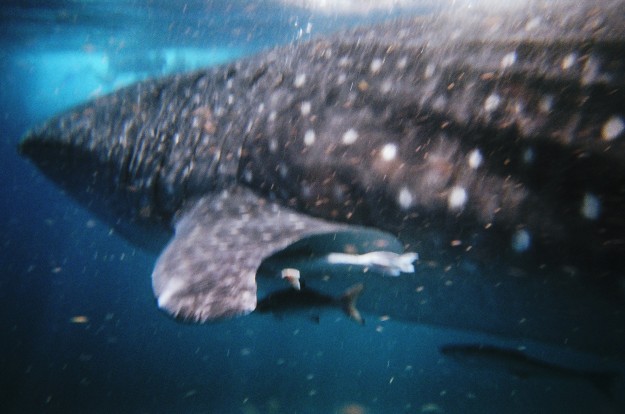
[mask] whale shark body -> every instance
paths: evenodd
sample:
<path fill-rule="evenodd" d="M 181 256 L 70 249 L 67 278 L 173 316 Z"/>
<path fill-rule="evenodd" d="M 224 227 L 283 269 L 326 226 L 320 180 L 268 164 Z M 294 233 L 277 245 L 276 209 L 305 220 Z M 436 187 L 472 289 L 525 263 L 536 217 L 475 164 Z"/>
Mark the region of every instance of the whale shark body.
<path fill-rule="evenodd" d="M 434 16 L 404 18 L 277 48 L 219 67 L 142 82 L 88 102 L 29 131 L 18 148 L 48 176 L 129 239 L 150 248 L 162 249 L 151 277 L 159 307 L 180 319 L 203 322 L 249 313 L 256 308 L 259 284 L 281 278 L 261 264 L 294 245 L 318 258 L 330 253 L 419 252 L 416 273 L 390 278 L 345 264 L 305 270 L 305 261 L 298 265 L 309 287 L 334 297 L 358 282 L 366 287 L 359 301 L 359 309 L 415 322 L 472 329 L 510 337 L 534 339 L 607 354 L 625 355 L 625 219 L 625 39 L 625 7 L 622 2 L 533 2 L 528 7 L 462 10 Z"/>
<path fill-rule="evenodd" d="M 439 352 L 446 357 L 455 360 L 471 370 L 480 370 L 503 371 L 521 379 L 538 378 L 543 378 L 555 380 L 579 380 L 587 382 L 609 399 L 614 399 L 613 391 L 615 383 L 621 375 L 616 371 L 584 370 L 565 366 L 531 356 L 517 349 L 512 349 L 479 344 L 456 344 L 452 343 L 439 346 Z"/>

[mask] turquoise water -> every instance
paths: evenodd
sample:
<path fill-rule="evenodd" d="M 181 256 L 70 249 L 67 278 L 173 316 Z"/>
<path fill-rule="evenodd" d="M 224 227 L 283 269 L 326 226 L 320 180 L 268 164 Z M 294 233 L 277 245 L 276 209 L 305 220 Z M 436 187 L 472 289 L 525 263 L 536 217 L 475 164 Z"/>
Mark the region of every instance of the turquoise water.
<path fill-rule="evenodd" d="M 270 2 L 183 1 L 94 1 L 2 2 L 0 36 L 0 183 L 0 269 L 0 404 L 3 412 L 88 413 L 421 413 L 480 413 L 619 412 L 625 405 L 622 379 L 617 384 L 611 399 L 582 379 L 517 378 L 505 370 L 468 368 L 439 354 L 438 345 L 451 342 L 488 342 L 515 347 L 521 344 L 475 334 L 386 320 L 368 314 L 363 328 L 347 319 L 338 309 L 321 312 L 319 324 L 302 315 L 278 319 L 270 315 L 256 315 L 211 325 L 185 325 L 173 321 L 157 309 L 149 280 L 155 257 L 125 242 L 56 188 L 16 154 L 15 145 L 28 127 L 77 103 L 147 77 L 154 77 L 236 59 L 278 44 L 304 40 L 313 35 L 391 16 L 387 11 L 376 11 L 372 16 L 324 14 Z M 610 361 L 522 341 L 529 352 L 542 358 L 578 368 L 623 369 Z"/>

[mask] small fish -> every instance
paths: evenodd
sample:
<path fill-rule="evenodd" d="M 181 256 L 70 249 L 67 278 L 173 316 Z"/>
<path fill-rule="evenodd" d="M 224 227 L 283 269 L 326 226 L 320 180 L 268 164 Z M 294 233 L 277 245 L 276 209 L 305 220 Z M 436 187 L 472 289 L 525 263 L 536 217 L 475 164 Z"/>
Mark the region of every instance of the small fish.
<path fill-rule="evenodd" d="M 300 271 L 296 269 L 292 268 L 286 268 L 281 271 L 282 280 L 283 279 L 287 280 L 292 287 L 297 291 L 301 290 L 300 275 Z"/>
<path fill-rule="evenodd" d="M 393 252 L 385 251 L 375 251 L 359 255 L 355 254 L 337 253 L 330 253 L 327 257 L 327 261 L 332 264 L 347 264 L 365 266 L 371 266 L 379 268 L 392 276 L 398 276 L 402 273 L 414 273 L 415 269 L 412 263 L 418 260 L 418 254 L 411 252 L 405 253 L 401 255 Z"/>
<path fill-rule="evenodd" d="M 277 315 L 285 315 L 290 313 L 305 312 L 312 316 L 315 321 L 319 321 L 318 312 L 324 308 L 339 308 L 354 321 L 363 326 L 364 320 L 356 307 L 356 303 L 364 288 L 362 283 L 355 284 L 349 288 L 339 297 L 334 297 L 326 295 L 311 288 L 307 288 L 302 281 L 300 290 L 289 288 L 273 292 L 266 297 L 258 301 L 256 311 L 260 313 L 266 313 L 271 312 Z"/>
<path fill-rule="evenodd" d="M 619 372 L 611 371 L 588 371 L 571 368 L 538 359 L 515 349 L 503 348 L 490 345 L 474 344 L 448 344 L 440 347 L 439 351 L 446 356 L 452 358 L 469 367 L 505 371 L 521 379 L 534 378 L 567 379 L 577 379 L 586 381 L 603 394 L 611 398 L 613 397 L 613 389 L 614 383 L 619 376 Z"/>

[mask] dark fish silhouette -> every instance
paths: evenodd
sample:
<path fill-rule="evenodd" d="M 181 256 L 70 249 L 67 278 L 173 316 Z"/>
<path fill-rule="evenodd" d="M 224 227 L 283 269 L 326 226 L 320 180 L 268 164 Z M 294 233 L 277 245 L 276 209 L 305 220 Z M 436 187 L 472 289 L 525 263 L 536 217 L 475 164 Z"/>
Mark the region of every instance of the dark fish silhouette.
<path fill-rule="evenodd" d="M 20 144 L 19 151 L 62 187 L 134 242 L 159 249 L 175 233 L 159 257 L 151 278 L 159 306 L 171 315 L 196 322 L 250 313 L 256 306 L 256 272 L 263 260 L 293 243 L 324 234 L 357 234 L 370 240 L 368 249 L 354 249 L 350 241 L 333 246 L 341 253 L 388 251 L 396 236 L 409 252 L 418 252 L 423 262 L 416 274 L 395 278 L 369 277 L 361 308 L 411 321 L 479 330 L 511 337 L 525 337 L 605 353 L 625 355 L 625 218 L 625 7 L 622 1 L 529 1 L 520 6 L 462 9 L 431 17 L 405 18 L 271 50 L 224 66 L 136 84 L 73 109 L 30 131 Z M 330 295 L 356 282 L 347 274 L 322 283 L 309 276 L 309 286 Z"/>
<path fill-rule="evenodd" d="M 617 371 L 594 371 L 580 370 L 555 364 L 532 357 L 518 350 L 478 344 L 450 344 L 439 347 L 440 352 L 446 356 L 454 359 L 472 369 L 485 369 L 505 371 L 521 379 L 534 378 L 563 379 L 568 380 L 572 379 L 586 381 L 605 395 L 611 398 L 615 381 L 620 377 Z"/>
<path fill-rule="evenodd" d="M 356 284 L 347 289 L 340 297 L 335 297 L 323 294 L 307 287 L 302 283 L 301 289 L 297 290 L 292 288 L 288 288 L 276 291 L 258 301 L 256 311 L 260 313 L 272 313 L 279 316 L 283 316 L 296 313 L 306 313 L 319 323 L 319 313 L 326 308 L 336 308 L 340 309 L 348 316 L 356 322 L 360 324 L 364 324 L 364 320 L 361 315 L 356 306 L 357 300 L 364 288 L 362 283 Z"/>

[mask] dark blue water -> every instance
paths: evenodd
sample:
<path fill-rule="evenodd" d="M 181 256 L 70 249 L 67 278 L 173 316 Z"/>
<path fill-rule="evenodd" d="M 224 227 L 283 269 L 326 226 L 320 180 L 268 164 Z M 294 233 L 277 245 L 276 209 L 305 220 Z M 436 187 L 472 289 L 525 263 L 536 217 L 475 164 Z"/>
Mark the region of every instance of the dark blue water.
<path fill-rule="evenodd" d="M 326 15 L 269 2 L 187 1 L 4 1 L 0 10 L 0 330 L 0 412 L 41 413 L 398 413 L 402 412 L 479 413 L 617 412 L 625 406 L 621 381 L 612 400 L 583 380 L 519 379 L 502 370 L 472 370 L 440 356 L 436 345 L 460 340 L 481 341 L 480 335 L 380 320 L 369 314 L 364 328 L 348 320 L 338 310 L 323 313 L 318 324 L 304 317 L 278 318 L 255 315 L 213 325 L 182 325 L 157 310 L 149 278 L 155 258 L 125 242 L 57 189 L 16 153 L 15 145 L 28 127 L 74 104 L 140 79 L 227 61 L 270 47 L 368 20 L 388 18 L 389 13 L 380 10 L 372 16 Z M 603 367 L 597 359 L 586 359 L 563 350 L 533 345 L 532 352 L 561 361 Z"/>

